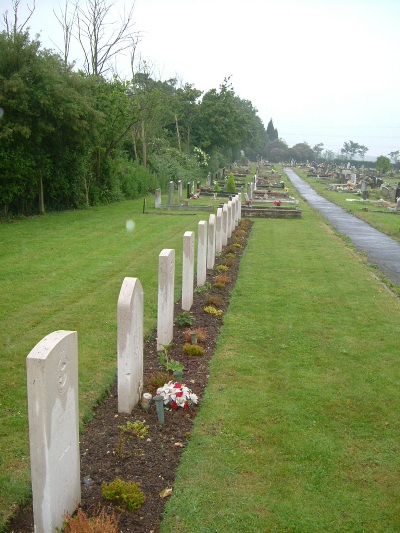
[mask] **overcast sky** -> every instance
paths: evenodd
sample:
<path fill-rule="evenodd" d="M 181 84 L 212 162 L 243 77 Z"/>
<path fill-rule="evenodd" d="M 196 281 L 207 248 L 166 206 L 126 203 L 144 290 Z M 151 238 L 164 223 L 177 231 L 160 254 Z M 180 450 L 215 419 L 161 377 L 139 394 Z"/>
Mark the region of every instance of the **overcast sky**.
<path fill-rule="evenodd" d="M 134 10 L 135 30 L 141 34 L 138 52 L 151 66 L 154 77 L 165 80 L 173 76 L 204 91 L 217 87 L 229 76 L 234 89 L 240 97 L 251 101 L 266 127 L 271 117 L 281 138 L 291 146 L 299 142 L 324 143 L 324 148 L 337 152 L 350 140 L 369 147 L 368 156 L 386 155 L 400 149 L 400 0 L 201 0 L 136 0 Z M 55 42 L 62 46 L 62 32 L 52 11 L 60 12 L 60 5 L 65 6 L 65 0 L 36 0 L 36 10 L 30 21 L 31 36 L 40 33 L 43 46 L 55 49 Z M 119 72 L 129 78 L 128 60 L 117 63 Z M 12 12 L 11 0 L 0 0 L 1 13 Z M 124 0 L 116 0 L 114 9 L 122 13 Z M 77 59 L 80 51 L 76 47 L 70 59 Z M 30 0 L 21 0 L 21 21 L 24 7 Z M 126 1 L 125 6 L 130 7 L 132 2 Z M 115 11 L 114 20 L 119 20 Z"/>

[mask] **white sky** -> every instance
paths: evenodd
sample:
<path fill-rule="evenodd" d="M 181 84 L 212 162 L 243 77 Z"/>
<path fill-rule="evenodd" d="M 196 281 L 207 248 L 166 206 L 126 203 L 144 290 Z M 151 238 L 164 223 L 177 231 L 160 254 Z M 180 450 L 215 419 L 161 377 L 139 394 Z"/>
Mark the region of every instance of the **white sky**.
<path fill-rule="evenodd" d="M 400 149 L 400 0 L 201 0 L 136 0 L 134 10 L 135 30 L 142 35 L 138 50 L 142 59 L 150 64 L 155 78 L 165 80 L 173 76 L 204 91 L 218 87 L 229 75 L 236 94 L 252 102 L 265 126 L 271 118 L 281 138 L 291 146 L 299 142 L 307 142 L 312 146 L 319 143 L 336 153 L 350 140 L 368 147 L 367 157 L 385 155 Z M 62 31 L 52 11 L 60 12 L 60 5 L 64 6 L 66 0 L 36 0 L 36 10 L 29 23 L 32 37 L 40 31 L 43 46 L 55 49 L 54 42 L 62 46 Z M 130 8 L 132 1 L 115 0 L 115 22 L 124 5 Z M 128 61 L 119 60 L 118 72 L 129 76 Z M 0 0 L 0 12 L 11 11 L 11 0 Z M 23 21 L 23 9 L 30 0 L 21 0 L 20 9 Z M 76 47 L 70 59 L 77 59 L 80 51 Z"/>

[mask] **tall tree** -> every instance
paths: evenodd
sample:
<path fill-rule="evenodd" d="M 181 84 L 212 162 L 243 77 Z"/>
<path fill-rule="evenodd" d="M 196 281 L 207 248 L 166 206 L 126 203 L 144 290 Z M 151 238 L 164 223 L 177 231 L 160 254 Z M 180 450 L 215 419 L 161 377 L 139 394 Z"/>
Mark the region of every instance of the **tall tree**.
<path fill-rule="evenodd" d="M 278 134 L 278 130 L 274 128 L 273 122 L 272 118 L 271 118 L 267 126 L 267 130 L 266 131 L 270 142 L 271 142 L 278 139 L 279 138 Z"/>
<path fill-rule="evenodd" d="M 341 153 L 345 155 L 349 160 L 353 159 L 356 153 L 358 153 L 360 146 L 359 144 L 354 142 L 350 140 L 349 142 L 345 142 L 342 149 L 341 148 Z"/>

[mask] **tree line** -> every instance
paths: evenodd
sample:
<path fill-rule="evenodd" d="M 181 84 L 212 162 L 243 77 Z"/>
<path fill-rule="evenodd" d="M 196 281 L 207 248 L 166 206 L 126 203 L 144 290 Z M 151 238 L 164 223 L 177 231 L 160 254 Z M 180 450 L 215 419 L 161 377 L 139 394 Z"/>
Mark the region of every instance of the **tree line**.
<path fill-rule="evenodd" d="M 199 180 L 208 172 L 213 172 L 244 156 L 251 159 L 265 157 L 267 144 L 278 135 L 271 121 L 266 129 L 251 102 L 237 96 L 229 79 L 224 79 L 220 86 L 203 92 L 190 83 L 180 84 L 176 79 L 160 80 L 155 78 L 143 61 L 127 80 L 109 72 L 107 66 L 115 49 L 100 41 L 101 27 L 89 28 L 90 21 L 104 19 L 108 12 L 106 0 L 88 0 L 86 13 L 78 13 L 79 34 L 82 38 L 99 33 L 91 45 L 86 43 L 85 67 L 77 72 L 68 60 L 69 38 L 73 23 L 62 17 L 65 48 L 64 53 L 43 49 L 38 38 L 32 39 L 24 24 L 17 25 L 18 0 L 16 0 L 14 24 L 5 15 L 6 27 L 0 34 L 0 105 L 2 111 L 0 121 L 0 203 L 3 216 L 40 214 L 47 210 L 62 210 L 137 197 L 158 187 L 165 188 L 170 180 Z M 126 34 L 120 32 L 113 42 L 120 51 Z M 130 28 L 128 18 L 123 28 Z"/>

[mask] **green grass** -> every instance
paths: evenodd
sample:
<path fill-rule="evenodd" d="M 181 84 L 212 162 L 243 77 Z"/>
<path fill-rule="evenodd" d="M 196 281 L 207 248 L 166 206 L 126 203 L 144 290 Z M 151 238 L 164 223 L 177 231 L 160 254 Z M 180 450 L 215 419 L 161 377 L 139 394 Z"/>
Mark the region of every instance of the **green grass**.
<path fill-rule="evenodd" d="M 163 248 L 174 248 L 176 252 L 176 297 L 180 295 L 183 233 L 188 230 L 197 231 L 197 222 L 202 219 L 208 220 L 209 213 L 182 215 L 162 214 L 149 207 L 147 215 L 142 213 L 143 199 L 85 210 L 57 213 L 0 225 L 0 283 L 1 297 L 0 320 L 0 450 L 0 531 L 16 504 L 25 501 L 30 495 L 28 433 L 26 387 L 26 356 L 43 337 L 56 330 L 78 330 L 79 360 L 79 396 L 81 421 L 87 420 L 91 414 L 91 408 L 102 396 L 116 376 L 116 332 L 117 300 L 124 277 L 138 277 L 143 285 L 145 302 L 145 333 L 149 334 L 156 325 L 158 270 L 158 256 Z M 128 232 L 125 225 L 130 218 L 135 221 L 134 231 Z"/>
<path fill-rule="evenodd" d="M 398 503 L 398 474 L 400 466 L 400 425 L 398 420 L 400 380 L 398 360 L 398 325 L 400 318 L 400 302 L 385 290 L 342 239 L 338 238 L 316 213 L 302 202 L 303 216 L 301 220 L 256 220 L 241 264 L 240 273 L 212 363 L 209 383 L 188 447 L 184 454 L 161 533 L 186 531 L 207 532 L 345 532 L 395 532 L 400 530 L 400 515 Z"/>

